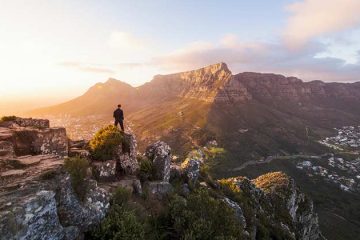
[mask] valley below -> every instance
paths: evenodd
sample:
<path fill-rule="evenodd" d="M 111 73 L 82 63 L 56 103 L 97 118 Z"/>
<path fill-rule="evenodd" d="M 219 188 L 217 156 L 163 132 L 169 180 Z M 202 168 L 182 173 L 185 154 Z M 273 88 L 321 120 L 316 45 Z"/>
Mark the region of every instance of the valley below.
<path fill-rule="evenodd" d="M 337 129 L 338 134 L 320 141 L 328 144 L 331 142 L 327 151 L 319 155 L 302 155 L 270 156 L 264 159 L 245 162 L 239 167 L 233 169 L 229 169 L 229 172 L 221 172 L 218 176 L 225 177 L 240 175 L 245 175 L 251 177 L 271 171 L 282 171 L 294 178 L 299 185 L 301 189 L 313 199 L 315 208 L 319 215 L 320 228 L 327 239 L 358 239 L 360 226 L 360 217 L 359 213 L 360 205 L 360 156 L 359 152 L 360 148 L 357 144 L 360 140 L 358 127 L 350 126 L 347 126 Z"/>

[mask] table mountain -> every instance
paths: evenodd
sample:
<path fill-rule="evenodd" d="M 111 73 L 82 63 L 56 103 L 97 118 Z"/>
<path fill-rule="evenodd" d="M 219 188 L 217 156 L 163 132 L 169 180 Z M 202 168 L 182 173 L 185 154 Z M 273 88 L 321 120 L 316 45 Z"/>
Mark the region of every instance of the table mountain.
<path fill-rule="evenodd" d="M 333 127 L 359 123 L 360 117 L 360 82 L 352 83 L 327 83 L 320 81 L 304 82 L 296 77 L 286 77 L 281 75 L 246 72 L 233 75 L 225 63 L 219 63 L 196 70 L 173 74 L 155 76 L 152 81 L 136 88 L 115 79 L 110 79 L 104 83 L 97 83 L 87 91 L 84 95 L 62 104 L 33 111 L 30 115 L 49 115 L 60 116 L 65 114 L 76 117 L 92 115 L 102 115 L 111 121 L 113 110 L 118 103 L 122 103 L 126 119 L 132 123 L 139 140 L 140 150 L 154 139 L 162 139 L 168 141 L 176 153 L 185 153 L 195 144 L 203 144 L 210 140 L 216 139 L 236 160 L 236 164 L 248 158 L 260 157 L 280 153 L 315 152 L 323 148 L 314 141 L 325 135 L 331 134 Z"/>

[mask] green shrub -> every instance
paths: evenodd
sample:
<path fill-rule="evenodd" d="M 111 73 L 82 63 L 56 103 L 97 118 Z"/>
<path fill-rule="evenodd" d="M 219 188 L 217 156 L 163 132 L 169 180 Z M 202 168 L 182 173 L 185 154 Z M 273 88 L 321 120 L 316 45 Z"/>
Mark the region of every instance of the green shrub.
<path fill-rule="evenodd" d="M 127 189 L 122 187 L 118 187 L 114 192 L 112 197 L 111 200 L 111 204 L 114 205 L 123 205 L 127 204 L 131 197 L 131 191 Z"/>
<path fill-rule="evenodd" d="M 83 201 L 87 192 L 88 188 L 88 183 L 86 179 L 87 171 L 89 164 L 87 160 L 79 157 L 72 157 L 74 158 L 69 158 L 65 159 L 64 165 L 65 169 L 70 173 L 72 186 L 76 194 L 81 201 Z"/>
<path fill-rule="evenodd" d="M 3 116 L 0 120 L 0 122 L 12 121 L 16 120 L 17 117 L 15 116 Z"/>
<path fill-rule="evenodd" d="M 157 224 L 159 233 L 158 235 L 166 235 L 166 239 L 242 239 L 243 235 L 242 228 L 233 210 L 222 201 L 211 196 L 208 191 L 204 189 L 193 191 L 186 199 L 175 195 L 171 200 L 168 206 L 168 209 L 164 216 L 159 217 L 160 224 Z"/>
<path fill-rule="evenodd" d="M 96 160 L 112 160 L 115 155 L 116 148 L 121 144 L 123 145 L 123 149 L 127 149 L 129 144 L 125 141 L 124 135 L 118 128 L 113 125 L 109 125 L 109 126 L 103 128 L 98 131 L 93 138 L 89 143 L 92 157 Z"/>
<path fill-rule="evenodd" d="M 152 161 L 147 158 L 143 157 L 145 158 L 138 159 L 140 164 L 139 176 L 140 180 L 144 182 L 145 181 L 149 181 L 153 180 L 153 178 L 155 174 L 155 169 L 153 165 Z"/>
<path fill-rule="evenodd" d="M 129 209 L 123 205 L 115 205 L 111 207 L 107 216 L 101 223 L 97 228 L 90 233 L 90 239 L 103 240 L 113 239 L 114 240 L 140 240 L 145 239 L 145 231 L 144 224 L 139 220 L 134 211 Z"/>
<path fill-rule="evenodd" d="M 137 213 L 136 214 L 136 209 L 129 201 L 131 197 L 131 192 L 123 187 L 118 187 L 115 191 L 111 199 L 111 206 L 107 215 L 100 225 L 93 230 L 88 234 L 87 239 L 106 240 L 110 239 L 127 240 L 131 240 L 136 239 L 140 240 L 145 239 L 145 219 L 141 219 Z"/>

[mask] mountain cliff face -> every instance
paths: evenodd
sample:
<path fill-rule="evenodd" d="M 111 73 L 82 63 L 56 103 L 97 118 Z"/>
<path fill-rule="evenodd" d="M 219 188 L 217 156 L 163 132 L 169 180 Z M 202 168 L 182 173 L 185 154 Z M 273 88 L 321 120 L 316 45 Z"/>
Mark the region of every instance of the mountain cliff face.
<path fill-rule="evenodd" d="M 175 97 L 186 98 L 194 98 L 208 102 L 212 102 L 220 89 L 230 81 L 232 75 L 225 63 L 220 63 L 192 71 L 167 75 L 158 75 L 149 83 L 138 88 L 141 93 L 148 98 L 165 97 L 170 99 Z"/>

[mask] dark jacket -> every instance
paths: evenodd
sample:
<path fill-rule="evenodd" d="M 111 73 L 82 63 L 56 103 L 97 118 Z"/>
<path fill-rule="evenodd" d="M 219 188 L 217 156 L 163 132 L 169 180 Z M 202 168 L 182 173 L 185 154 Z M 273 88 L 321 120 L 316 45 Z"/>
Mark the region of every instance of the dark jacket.
<path fill-rule="evenodd" d="M 122 120 L 124 119 L 123 110 L 119 108 L 115 110 L 113 114 L 113 117 L 117 120 Z"/>

